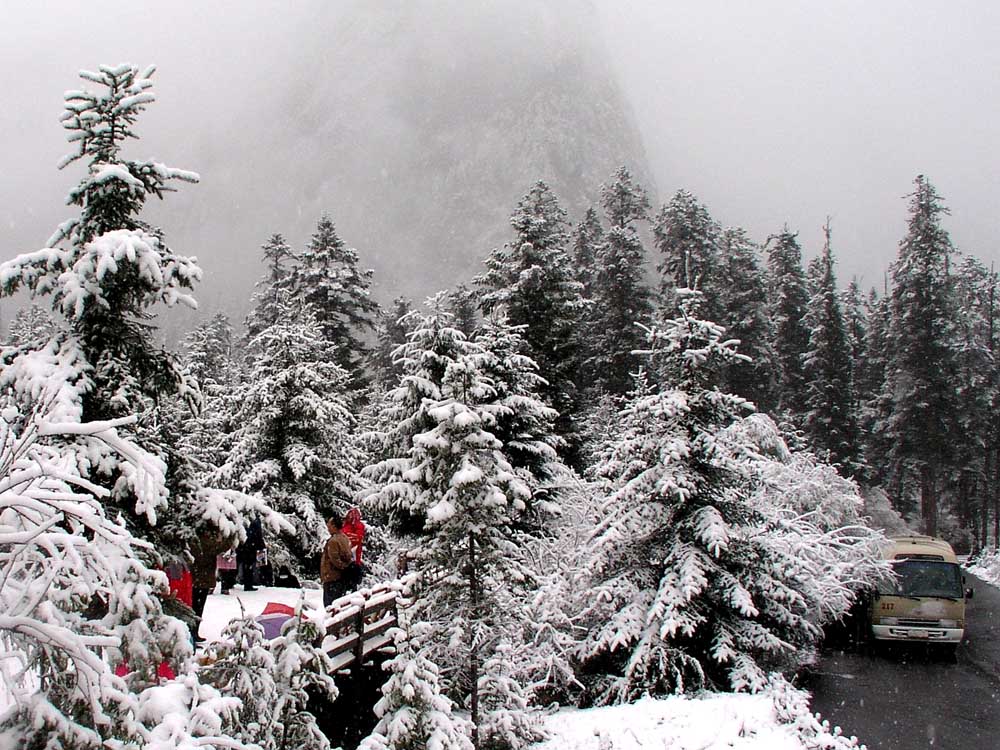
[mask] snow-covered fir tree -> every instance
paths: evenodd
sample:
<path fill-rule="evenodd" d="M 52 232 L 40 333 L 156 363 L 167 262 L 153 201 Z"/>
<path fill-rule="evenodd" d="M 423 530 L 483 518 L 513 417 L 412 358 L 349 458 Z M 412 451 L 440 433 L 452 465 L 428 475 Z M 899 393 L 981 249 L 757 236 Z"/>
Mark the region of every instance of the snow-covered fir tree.
<path fill-rule="evenodd" d="M 959 434 L 966 437 L 957 448 L 952 470 L 947 482 L 954 494 L 954 509 L 964 526 L 974 531 L 973 538 L 980 538 L 985 514 L 983 509 L 989 494 L 989 479 L 994 447 L 993 433 L 998 395 L 998 377 L 995 355 L 994 331 L 995 301 L 997 289 L 997 275 L 974 258 L 967 257 L 962 259 L 955 273 L 957 370 L 955 380 L 958 410 L 957 417 Z"/>
<path fill-rule="evenodd" d="M 39 347 L 51 338 L 56 325 L 51 315 L 43 308 L 36 304 L 31 304 L 18 310 L 9 324 L 7 344 L 15 346 Z"/>
<path fill-rule="evenodd" d="M 668 317 L 676 311 L 677 299 L 674 290 L 678 288 L 698 289 L 705 294 L 705 314 L 708 319 L 722 321 L 723 317 L 719 304 L 722 292 L 719 275 L 719 226 L 712 218 L 707 208 L 688 191 L 679 190 L 657 215 L 653 227 L 656 248 L 661 258 L 657 266 L 660 273 L 660 298 Z"/>
<path fill-rule="evenodd" d="M 768 239 L 768 270 L 772 297 L 770 301 L 771 316 L 774 339 L 773 348 L 776 356 L 778 409 L 799 421 L 806 410 L 806 383 L 802 360 L 809 347 L 809 331 L 804 322 L 809 300 L 809 292 L 802 264 L 802 254 L 796 234 L 786 229 Z"/>
<path fill-rule="evenodd" d="M 418 318 L 402 354 L 406 370 L 401 387 L 390 396 L 399 415 L 395 456 L 365 470 L 373 483 L 365 502 L 373 511 L 410 518 L 424 529 L 423 539 L 415 555 L 421 566 L 442 571 L 443 577 L 416 600 L 412 617 L 430 627 L 424 655 L 440 667 L 447 695 L 470 710 L 473 745 L 478 748 L 521 748 L 537 737 L 522 687 L 503 671 L 503 654 L 510 645 L 523 611 L 521 589 L 530 579 L 519 544 L 513 539 L 514 527 L 531 497 L 530 487 L 518 477 L 494 431 L 498 420 L 513 404 L 500 402 L 493 380 L 485 375 L 483 364 L 490 354 L 452 327 L 450 316 L 441 310 L 446 295 L 431 299 L 431 314 Z"/>
<path fill-rule="evenodd" d="M 322 215 L 306 249 L 301 253 L 295 275 L 296 289 L 302 300 L 311 305 L 322 330 L 324 339 L 334 347 L 334 361 L 350 374 L 352 387 L 358 387 L 365 379 L 364 369 L 368 349 L 362 337 L 369 332 L 374 331 L 379 307 L 370 295 L 373 270 L 360 270 L 357 250 L 347 246 L 337 234 L 334 224 L 328 215 Z"/>
<path fill-rule="evenodd" d="M 393 302 L 391 308 L 380 313 L 376 329 L 377 342 L 372 357 L 372 368 L 376 386 L 384 388 L 394 387 L 402 375 L 402 366 L 394 359 L 393 352 L 406 341 L 408 331 L 403 322 L 412 310 L 412 302 L 406 297 L 397 297 Z"/>
<path fill-rule="evenodd" d="M 409 630 L 397 629 L 393 634 L 397 654 L 385 665 L 391 676 L 382 688 L 382 696 L 374 707 L 379 721 L 371 735 L 361 743 L 358 750 L 422 750 L 433 747 L 442 750 L 474 750 L 470 737 L 472 733 L 467 721 L 455 715 L 453 703 L 442 691 L 438 667 L 423 655 L 420 643 L 422 634 L 426 638 L 427 625 L 413 624 Z"/>
<path fill-rule="evenodd" d="M 923 531 L 934 536 L 937 528 L 939 491 L 954 458 L 954 449 L 960 442 L 956 416 L 960 411 L 953 377 L 958 368 L 956 341 L 956 311 L 950 263 L 954 252 L 949 235 L 941 224 L 941 217 L 948 212 L 936 190 L 927 178 L 921 175 L 916 178 L 914 191 L 910 196 L 908 230 L 900 243 L 898 257 L 893 266 L 888 343 L 889 356 L 884 389 L 884 412 L 876 429 L 881 433 L 890 449 L 890 464 L 894 483 L 904 495 L 919 494 Z"/>
<path fill-rule="evenodd" d="M 282 292 L 277 305 L 278 320 L 247 343 L 245 378 L 229 389 L 229 414 L 234 430 L 228 437 L 226 461 L 212 474 L 212 480 L 230 488 L 261 495 L 271 508 L 286 515 L 294 526 L 294 533 L 283 536 L 272 550 L 277 563 L 292 562 L 295 567 L 312 570 L 315 553 L 321 549 L 324 512 L 347 509 L 358 487 L 357 474 L 362 459 L 355 437 L 356 420 L 346 396 L 349 375 L 329 358 L 329 346 L 310 307 Z"/>
<path fill-rule="evenodd" d="M 166 245 L 161 232 L 143 221 L 139 214 L 149 196 L 163 197 L 174 181 L 197 182 L 197 175 L 150 161 L 132 161 L 123 154 L 124 145 L 136 137 L 133 127 L 138 116 L 153 99 L 151 69 L 122 65 L 81 72 L 81 77 L 97 89 L 68 91 L 62 121 L 75 148 L 61 163 L 63 167 L 82 160 L 88 171 L 70 193 L 68 202 L 80 206 L 80 214 L 62 224 L 44 249 L 21 255 L 0 265 L 0 285 L 6 295 L 25 288 L 36 298 L 47 297 L 55 314 L 65 321 L 54 334 L 58 346 L 65 345 L 79 351 L 77 377 L 87 382 L 79 391 L 82 406 L 81 421 L 105 420 L 135 414 L 140 418 L 130 429 L 140 444 L 167 462 L 167 486 L 173 502 L 167 524 L 134 511 L 135 501 L 123 490 L 118 461 L 94 456 L 85 462 L 88 478 L 113 491 L 105 502 L 117 504 L 134 533 L 155 542 L 155 549 L 180 554 L 191 531 L 191 520 L 203 516 L 204 491 L 179 446 L 176 419 L 160 406 L 172 395 L 197 404 L 198 386 L 175 357 L 156 342 L 151 321 L 155 304 L 196 306 L 188 291 L 202 274 L 194 259 L 174 254 Z"/>
<path fill-rule="evenodd" d="M 818 454 L 839 467 L 848 476 L 854 476 L 858 469 L 858 435 L 854 405 L 850 342 L 848 337 L 835 279 L 830 227 L 828 221 L 825 227 L 825 241 L 822 253 L 810 266 L 812 293 L 807 310 L 806 322 L 810 330 L 809 347 L 803 357 L 803 373 L 806 379 L 805 412 L 803 427 L 808 440 Z"/>
<path fill-rule="evenodd" d="M 577 226 L 573 233 L 572 242 L 572 257 L 577 281 L 582 285 L 582 293 L 585 298 L 591 298 L 593 285 L 597 270 L 597 261 L 599 249 L 604 241 L 604 231 L 597 211 L 592 207 L 587 209 L 583 219 Z"/>
<path fill-rule="evenodd" d="M 750 358 L 749 362 L 739 361 L 723 365 L 722 384 L 727 391 L 748 399 L 761 411 L 769 411 L 775 404 L 771 344 L 772 336 L 767 306 L 767 288 L 757 256 L 758 248 L 747 236 L 744 230 L 737 228 L 727 228 L 718 236 L 720 281 L 718 285 L 719 303 L 722 317 L 719 322 L 724 325 L 729 337 L 739 341 L 739 351 Z"/>
<path fill-rule="evenodd" d="M 817 636 L 816 627 L 804 617 L 804 601 L 783 570 L 791 561 L 780 558 L 760 537 L 761 514 L 749 501 L 746 475 L 738 461 L 721 448 L 719 434 L 747 411 L 745 401 L 716 389 L 718 361 L 738 356 L 717 325 L 697 318 L 697 292 L 682 292 L 681 316 L 649 332 L 652 364 L 669 375 L 661 382 L 674 384 L 659 389 L 641 380 L 619 416 L 619 434 L 606 448 L 595 474 L 608 482 L 610 492 L 594 537 L 594 586 L 583 624 L 590 626 L 578 650 L 590 683 L 591 701 L 628 701 L 646 693 L 666 693 L 711 685 L 736 689 L 757 689 L 766 682 L 766 668 Z"/>
<path fill-rule="evenodd" d="M 494 250 L 484 263 L 488 269 L 474 280 L 483 291 L 481 306 L 486 315 L 495 310 L 504 310 L 511 325 L 525 326 L 522 336 L 528 345 L 525 354 L 536 362 L 547 379 L 541 395 L 559 414 L 556 430 L 567 442 L 571 457 L 575 446 L 573 419 L 580 407 L 578 385 L 580 360 L 578 330 L 583 311 L 582 286 L 575 278 L 567 253 L 568 234 L 565 213 L 547 184 L 538 181 L 520 201 L 510 220 L 516 238 L 503 248 Z"/>
<path fill-rule="evenodd" d="M 588 379 L 602 390 L 617 394 L 625 393 L 631 385 L 631 374 L 637 368 L 637 361 L 632 352 L 642 344 L 642 333 L 636 323 L 649 323 L 653 309 L 650 292 L 644 281 L 645 252 L 634 224 L 648 218 L 649 202 L 644 190 L 634 182 L 628 170 L 623 167 L 617 171 L 612 180 L 601 188 L 602 204 L 609 227 L 598 254 L 597 271 L 592 290 L 593 314 L 588 321 L 591 357 L 586 370 Z"/>
<path fill-rule="evenodd" d="M 274 233 L 261 247 L 265 269 L 265 275 L 256 283 L 250 310 L 245 319 L 246 340 L 249 340 L 276 322 L 280 310 L 282 297 L 286 294 L 294 294 L 296 278 L 295 271 L 298 258 L 280 233 Z"/>

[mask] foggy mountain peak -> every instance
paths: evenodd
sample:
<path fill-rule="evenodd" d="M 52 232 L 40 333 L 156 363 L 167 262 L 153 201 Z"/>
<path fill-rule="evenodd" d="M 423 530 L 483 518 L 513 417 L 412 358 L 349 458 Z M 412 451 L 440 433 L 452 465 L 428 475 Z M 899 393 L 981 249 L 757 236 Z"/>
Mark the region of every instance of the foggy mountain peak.
<path fill-rule="evenodd" d="M 323 10 L 302 27 L 301 54 L 290 63 L 276 95 L 247 97 L 243 111 L 230 114 L 242 125 L 223 119 L 201 141 L 191 166 L 202 174 L 203 185 L 172 198 L 170 212 L 184 215 L 172 244 L 198 255 L 206 272 L 200 295 L 204 315 L 220 308 L 239 321 L 259 269 L 259 245 L 275 231 L 301 249 L 324 211 L 332 217 L 344 242 L 358 249 L 363 266 L 375 268 L 375 293 L 382 302 L 401 294 L 417 299 L 472 278 L 491 249 L 510 239 L 508 218 L 519 200 L 538 179 L 549 183 L 574 222 L 598 199 L 600 186 L 623 163 L 654 193 L 640 137 L 608 62 L 593 9 L 580 2 L 503 0 L 475 3 L 419 1 L 351 4 Z"/>

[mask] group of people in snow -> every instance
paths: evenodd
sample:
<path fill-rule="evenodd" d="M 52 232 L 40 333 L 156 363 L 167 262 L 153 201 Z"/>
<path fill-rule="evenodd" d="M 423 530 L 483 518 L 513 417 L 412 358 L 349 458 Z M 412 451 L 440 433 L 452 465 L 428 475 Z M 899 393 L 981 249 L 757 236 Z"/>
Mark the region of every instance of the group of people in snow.
<path fill-rule="evenodd" d="M 238 580 L 244 591 L 254 591 L 258 585 L 301 588 L 300 582 L 287 565 L 282 565 L 277 574 L 273 574 L 268 558 L 261 520 L 255 517 L 247 524 L 245 539 L 240 544 L 220 530 L 202 533 L 189 545 L 190 563 L 176 558 L 164 564 L 172 595 L 192 609 L 194 621 L 191 625 L 192 639 L 197 643 L 202 640 L 198 633 L 208 597 L 219 582 L 221 594 L 228 594 Z M 323 603 L 326 608 L 337 598 L 359 587 L 363 574 L 362 559 L 366 527 L 357 508 L 353 507 L 342 517 L 334 513 L 326 518 L 326 525 L 330 536 L 323 549 L 320 566 L 320 580 L 323 590 Z"/>

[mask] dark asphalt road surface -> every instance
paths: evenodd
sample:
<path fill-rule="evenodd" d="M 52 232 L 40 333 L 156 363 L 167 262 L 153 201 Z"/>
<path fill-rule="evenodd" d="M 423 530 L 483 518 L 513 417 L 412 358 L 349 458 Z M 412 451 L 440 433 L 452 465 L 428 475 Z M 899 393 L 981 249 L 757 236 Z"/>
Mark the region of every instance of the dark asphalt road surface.
<path fill-rule="evenodd" d="M 1000 750 L 1000 590 L 966 573 L 967 585 L 974 589 L 974 598 L 968 603 L 966 633 L 955 659 L 924 646 L 880 648 L 875 654 L 834 652 L 825 654 L 816 673 L 804 685 L 813 692 L 813 709 L 848 734 L 857 736 L 871 750 Z"/>

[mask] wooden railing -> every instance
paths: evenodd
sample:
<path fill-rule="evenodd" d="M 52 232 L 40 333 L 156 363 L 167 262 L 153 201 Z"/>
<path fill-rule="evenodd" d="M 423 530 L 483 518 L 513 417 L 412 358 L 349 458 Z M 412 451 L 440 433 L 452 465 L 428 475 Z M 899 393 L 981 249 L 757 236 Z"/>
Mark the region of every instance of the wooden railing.
<path fill-rule="evenodd" d="M 356 664 L 360 666 L 371 654 L 392 644 L 390 630 L 398 625 L 403 588 L 398 580 L 388 583 L 349 594 L 333 602 L 328 609 L 329 616 L 326 622 L 326 636 L 324 640 L 324 649 L 333 661 L 335 672 Z"/>
<path fill-rule="evenodd" d="M 398 579 L 346 595 L 334 601 L 327 610 L 326 633 L 323 644 L 324 649 L 333 661 L 334 671 L 339 671 L 355 665 L 361 666 L 373 653 L 392 646 L 392 637 L 389 631 L 400 624 L 400 611 L 410 604 L 409 596 L 414 595 L 418 596 L 420 591 L 443 578 L 445 571 L 435 569 L 405 573 Z"/>

